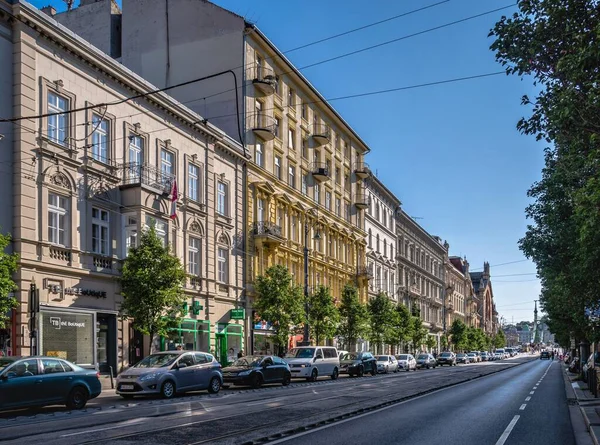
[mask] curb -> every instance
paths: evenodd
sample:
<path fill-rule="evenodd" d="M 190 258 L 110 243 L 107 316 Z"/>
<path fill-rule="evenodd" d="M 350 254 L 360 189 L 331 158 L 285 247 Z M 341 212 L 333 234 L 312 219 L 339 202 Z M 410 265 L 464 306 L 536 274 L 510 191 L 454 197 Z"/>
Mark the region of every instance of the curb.
<path fill-rule="evenodd" d="M 577 445 L 599 445 L 598 438 L 600 435 L 600 419 L 593 406 L 589 407 L 581 406 L 580 402 L 594 400 L 584 397 L 583 391 L 576 382 L 571 381 L 564 365 L 559 362 L 560 369 L 564 380 L 565 390 L 573 433 Z M 590 416 L 593 420 L 594 416 L 599 420 L 591 422 Z"/>
<path fill-rule="evenodd" d="M 427 394 L 459 385 L 478 379 L 493 375 L 497 373 L 512 369 L 521 365 L 535 361 L 535 358 L 515 364 L 512 368 L 499 369 L 484 375 L 480 375 L 468 378 L 462 381 L 443 385 L 407 396 L 391 400 L 372 406 L 366 408 L 362 408 L 330 418 L 325 419 L 317 422 L 281 432 L 262 437 L 257 439 L 242 443 L 242 445 L 256 445 L 263 444 L 317 428 L 356 416 L 381 409 L 386 407 L 404 402 Z"/>

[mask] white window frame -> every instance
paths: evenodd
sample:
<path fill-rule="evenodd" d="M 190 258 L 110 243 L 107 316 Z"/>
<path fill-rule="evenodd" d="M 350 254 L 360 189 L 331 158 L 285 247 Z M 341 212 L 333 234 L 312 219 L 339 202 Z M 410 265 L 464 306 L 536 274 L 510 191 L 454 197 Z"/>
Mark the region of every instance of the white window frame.
<path fill-rule="evenodd" d="M 109 211 L 98 207 L 92 207 L 92 252 L 99 255 L 104 255 L 106 256 L 110 255 L 110 216 Z"/>
<path fill-rule="evenodd" d="M 281 179 L 282 167 L 282 158 L 279 156 L 275 156 L 274 162 L 275 170 L 275 176 L 279 179 Z"/>
<path fill-rule="evenodd" d="M 293 188 L 295 188 L 295 166 L 289 166 L 288 169 L 288 185 L 289 185 Z"/>
<path fill-rule="evenodd" d="M 296 131 L 292 128 L 288 128 L 288 148 L 295 150 L 296 146 L 295 142 L 296 136 Z"/>
<path fill-rule="evenodd" d="M 218 273 L 217 280 L 221 283 L 228 284 L 229 272 L 228 268 L 229 260 L 229 255 L 227 247 L 218 247 Z"/>
<path fill-rule="evenodd" d="M 125 229 L 124 236 L 125 241 L 124 246 L 124 253 L 125 258 L 128 254 L 130 249 L 137 246 L 139 240 L 138 227 L 138 219 L 137 215 L 123 215 L 126 219 L 124 226 Z"/>
<path fill-rule="evenodd" d="M 109 162 L 109 147 L 110 125 L 109 120 L 104 118 L 94 113 L 92 116 L 92 129 L 94 129 L 92 136 L 92 158 L 98 161 L 105 163 Z"/>
<path fill-rule="evenodd" d="M 188 274 L 195 276 L 200 276 L 201 258 L 201 253 L 202 249 L 201 238 L 193 236 L 190 236 L 188 242 Z"/>
<path fill-rule="evenodd" d="M 255 162 L 258 166 L 263 167 L 264 157 L 263 145 L 261 141 L 257 140 L 255 143 Z"/>
<path fill-rule="evenodd" d="M 325 195 L 325 205 L 326 209 L 331 211 L 331 200 L 332 196 L 331 192 L 326 190 Z"/>
<path fill-rule="evenodd" d="M 68 218 L 69 214 L 69 198 L 56 193 L 49 192 L 48 197 L 48 241 L 53 244 L 61 246 L 66 246 L 68 241 L 69 227 L 69 222 Z"/>
<path fill-rule="evenodd" d="M 217 213 L 223 216 L 228 216 L 228 184 L 222 181 L 218 181 L 217 186 Z"/>
<path fill-rule="evenodd" d="M 171 177 L 175 177 L 175 153 L 162 147 L 160 151 L 161 172 L 163 175 L 167 175 Z"/>
<path fill-rule="evenodd" d="M 197 165 L 190 163 L 188 165 L 188 197 L 194 201 L 200 202 L 200 169 Z"/>
<path fill-rule="evenodd" d="M 49 140 L 63 146 L 67 146 L 67 140 L 69 133 L 69 119 L 67 113 L 69 110 L 69 99 L 53 91 L 48 91 L 47 98 L 47 103 L 48 113 L 62 113 L 48 116 L 47 125 L 47 136 Z M 64 108 L 62 103 L 61 101 L 64 101 Z"/>

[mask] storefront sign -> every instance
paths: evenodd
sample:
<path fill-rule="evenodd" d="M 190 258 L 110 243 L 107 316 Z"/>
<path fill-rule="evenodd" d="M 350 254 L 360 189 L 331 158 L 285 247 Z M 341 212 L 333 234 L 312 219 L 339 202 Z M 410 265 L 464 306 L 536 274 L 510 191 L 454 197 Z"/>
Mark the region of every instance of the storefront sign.
<path fill-rule="evenodd" d="M 65 294 L 72 295 L 90 296 L 98 298 L 107 298 L 107 293 L 104 291 L 93 290 L 89 289 L 75 288 L 65 288 L 64 290 Z"/>
<path fill-rule="evenodd" d="M 245 309 L 241 308 L 239 309 L 231 309 L 230 312 L 230 319 L 235 320 L 243 320 L 245 317 Z"/>
<path fill-rule="evenodd" d="M 60 329 L 63 327 L 81 328 L 85 328 L 87 326 L 86 325 L 85 321 L 80 321 L 64 320 L 59 317 L 50 317 L 50 324 L 56 329 Z"/>

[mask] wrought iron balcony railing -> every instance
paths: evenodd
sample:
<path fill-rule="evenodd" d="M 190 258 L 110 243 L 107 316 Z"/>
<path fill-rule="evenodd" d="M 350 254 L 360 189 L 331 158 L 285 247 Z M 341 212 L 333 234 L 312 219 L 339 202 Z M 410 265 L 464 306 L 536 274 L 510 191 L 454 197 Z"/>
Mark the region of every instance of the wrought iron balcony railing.
<path fill-rule="evenodd" d="M 121 165 L 122 173 L 122 181 L 123 185 L 143 185 L 151 187 L 161 191 L 163 194 L 170 194 L 172 190 L 175 178 L 174 175 L 163 172 L 161 170 L 154 166 L 142 163 L 129 162 Z"/>

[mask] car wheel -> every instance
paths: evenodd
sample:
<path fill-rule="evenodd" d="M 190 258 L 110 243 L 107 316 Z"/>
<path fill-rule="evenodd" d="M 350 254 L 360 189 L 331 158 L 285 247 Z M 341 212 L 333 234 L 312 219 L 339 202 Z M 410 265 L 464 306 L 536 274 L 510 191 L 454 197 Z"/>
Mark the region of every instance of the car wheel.
<path fill-rule="evenodd" d="M 318 373 L 317 369 L 313 369 L 311 374 L 311 378 L 310 376 L 309 381 L 314 382 L 316 382 L 318 377 Z"/>
<path fill-rule="evenodd" d="M 134 396 L 130 394 L 120 394 L 120 396 L 124 399 L 128 399 L 126 400 L 133 399 Z"/>
<path fill-rule="evenodd" d="M 253 389 L 257 389 L 261 387 L 263 382 L 262 381 L 262 377 L 258 374 L 255 373 L 252 377 L 250 381 L 250 385 Z"/>
<path fill-rule="evenodd" d="M 286 374 L 283 379 L 282 384 L 283 386 L 287 386 L 290 385 L 291 381 L 291 376 L 290 374 Z"/>
<path fill-rule="evenodd" d="M 426 365 L 426 369 L 430 369 L 430 365 Z"/>
<path fill-rule="evenodd" d="M 358 377 L 362 377 L 364 374 L 364 369 L 361 365 L 358 370 L 358 374 L 357 372 Z"/>
<path fill-rule="evenodd" d="M 376 364 L 373 364 L 373 369 L 372 367 L 371 374 L 372 376 L 376 376 L 378 371 L 377 372 L 377 368 Z M 387 372 L 387 367 L 386 369 L 386 374 Z"/>
<path fill-rule="evenodd" d="M 161 392 L 160 393 L 162 398 L 166 399 L 170 399 L 174 397 L 176 393 L 176 387 L 174 382 L 170 380 L 166 380 L 163 384 L 161 388 Z"/>
<path fill-rule="evenodd" d="M 333 380 L 337 380 L 339 376 L 339 372 L 337 367 L 335 367 L 331 376 L 332 381 Z"/>
<path fill-rule="evenodd" d="M 410 372 L 410 366 L 408 365 L 406 369 L 406 372 Z"/>
<path fill-rule="evenodd" d="M 75 409 L 79 410 L 84 408 L 87 402 L 88 398 L 88 393 L 86 389 L 82 387 L 76 387 L 72 389 L 67 398 L 66 406 L 70 409 Z"/>
<path fill-rule="evenodd" d="M 210 382 L 208 390 L 210 394 L 216 394 L 220 391 L 221 387 L 221 383 L 218 377 L 213 377 Z"/>

